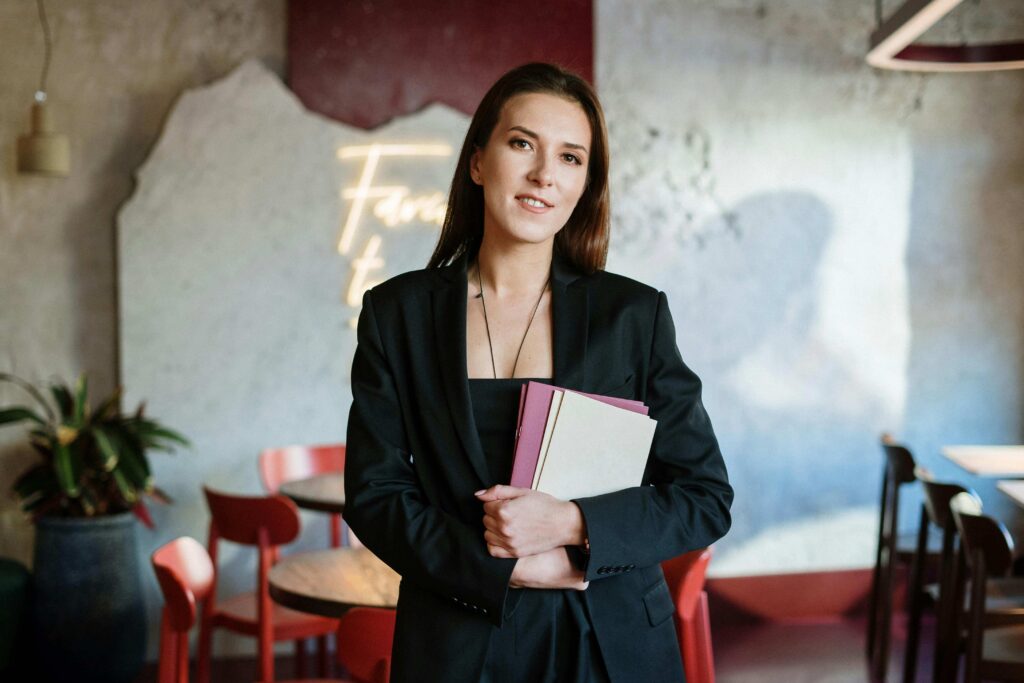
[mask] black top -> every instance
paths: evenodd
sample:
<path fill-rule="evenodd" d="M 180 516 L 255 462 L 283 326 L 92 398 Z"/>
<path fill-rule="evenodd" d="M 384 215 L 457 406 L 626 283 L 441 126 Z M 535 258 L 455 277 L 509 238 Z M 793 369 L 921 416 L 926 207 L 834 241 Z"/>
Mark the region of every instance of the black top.
<path fill-rule="evenodd" d="M 574 590 L 510 589 L 501 628 L 492 630 L 481 682 L 487 683 L 514 683 L 520 681 L 587 683 L 607 680 L 584 595 Z M 507 483 L 511 477 L 515 437 L 521 387 L 531 379 L 515 378 L 511 379 L 470 379 L 469 384 L 474 418 L 481 443 L 495 483 Z M 545 379 L 533 381 L 551 382 Z"/>

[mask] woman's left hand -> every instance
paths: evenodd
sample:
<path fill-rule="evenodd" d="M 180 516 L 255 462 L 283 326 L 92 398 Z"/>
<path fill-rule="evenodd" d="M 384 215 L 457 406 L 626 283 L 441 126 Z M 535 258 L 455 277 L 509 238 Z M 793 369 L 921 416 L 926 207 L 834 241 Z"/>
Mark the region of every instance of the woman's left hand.
<path fill-rule="evenodd" d="M 484 505 L 484 538 L 491 556 L 503 558 L 517 558 L 539 554 L 558 547 L 570 545 L 582 545 L 585 537 L 584 523 L 581 511 L 573 502 L 560 500 L 539 491 L 502 485 L 497 485 L 474 494 Z"/>

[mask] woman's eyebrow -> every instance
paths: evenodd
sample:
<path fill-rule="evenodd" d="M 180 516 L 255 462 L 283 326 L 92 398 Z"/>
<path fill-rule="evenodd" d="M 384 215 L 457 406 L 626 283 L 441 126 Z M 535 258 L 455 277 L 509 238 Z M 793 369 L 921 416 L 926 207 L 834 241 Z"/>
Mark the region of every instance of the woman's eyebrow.
<path fill-rule="evenodd" d="M 518 126 L 513 126 L 508 129 L 510 131 L 518 131 L 534 139 L 539 141 L 540 137 L 538 134 L 524 127 L 516 125 Z M 589 150 L 584 146 L 576 143 L 565 142 L 563 146 L 573 149 L 577 149 L 582 151 L 585 153 Z"/>

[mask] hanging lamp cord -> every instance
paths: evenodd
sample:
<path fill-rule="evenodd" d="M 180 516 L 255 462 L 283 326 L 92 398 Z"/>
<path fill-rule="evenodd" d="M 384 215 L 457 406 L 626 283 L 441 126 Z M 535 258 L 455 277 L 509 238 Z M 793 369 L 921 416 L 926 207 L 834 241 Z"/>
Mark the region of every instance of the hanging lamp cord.
<path fill-rule="evenodd" d="M 45 50 L 44 61 L 41 74 L 39 87 L 36 93 L 36 100 L 42 102 L 46 100 L 46 83 L 51 60 L 52 42 L 50 27 L 47 19 L 43 0 L 37 0 L 37 4 L 40 22 L 43 30 Z"/>

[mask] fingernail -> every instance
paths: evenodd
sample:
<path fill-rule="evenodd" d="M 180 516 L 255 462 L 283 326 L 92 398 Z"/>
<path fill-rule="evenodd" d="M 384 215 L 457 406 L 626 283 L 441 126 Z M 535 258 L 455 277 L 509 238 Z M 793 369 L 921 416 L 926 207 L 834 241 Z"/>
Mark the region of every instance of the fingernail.
<path fill-rule="evenodd" d="M 486 489 L 485 489 L 474 492 L 474 495 L 477 496 L 484 494 L 486 491 Z"/>

